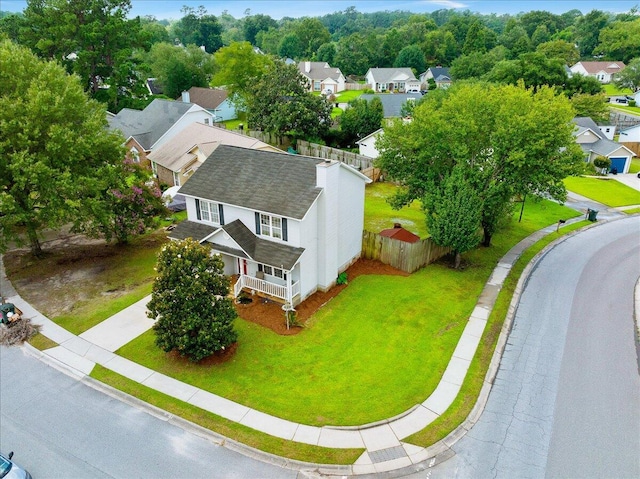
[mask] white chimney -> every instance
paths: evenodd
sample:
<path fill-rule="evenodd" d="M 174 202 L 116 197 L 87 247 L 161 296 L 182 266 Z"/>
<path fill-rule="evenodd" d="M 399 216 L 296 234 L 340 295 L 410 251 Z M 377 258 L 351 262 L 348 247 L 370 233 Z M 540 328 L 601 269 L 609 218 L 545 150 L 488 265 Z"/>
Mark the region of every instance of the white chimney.
<path fill-rule="evenodd" d="M 310 61 L 306 61 L 305 64 L 305 72 L 308 73 L 310 72 L 311 67 L 311 63 Z"/>
<path fill-rule="evenodd" d="M 190 95 L 188 91 L 183 91 L 181 95 L 182 95 L 182 102 L 186 103 L 190 103 Z"/>

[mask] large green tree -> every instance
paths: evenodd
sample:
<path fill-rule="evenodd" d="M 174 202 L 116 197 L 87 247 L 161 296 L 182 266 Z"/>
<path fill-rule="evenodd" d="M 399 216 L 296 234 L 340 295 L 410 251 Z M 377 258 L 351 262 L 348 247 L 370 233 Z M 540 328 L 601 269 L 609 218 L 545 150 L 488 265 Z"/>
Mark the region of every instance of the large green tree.
<path fill-rule="evenodd" d="M 206 10 L 202 5 L 196 10 L 188 6 L 183 6 L 181 11 L 184 15 L 179 21 L 174 24 L 172 30 L 177 39 L 184 45 L 195 45 L 199 47 L 204 47 L 207 53 L 213 53 L 222 47 L 221 27 L 215 16 L 207 14 Z"/>
<path fill-rule="evenodd" d="M 331 106 L 324 96 L 316 96 L 308 92 L 306 81 L 300 74 L 296 65 L 289 65 L 279 62 L 272 67 L 255 85 L 247 103 L 247 120 L 251 128 L 270 132 L 278 135 L 291 134 L 298 137 L 307 138 L 318 138 L 323 136 L 328 130 L 331 123 Z"/>
<path fill-rule="evenodd" d="M 35 0 L 28 0 L 24 15 L 25 28 L 21 30 L 21 43 L 26 45 L 43 57 L 61 62 L 70 73 L 76 73 L 81 79 L 85 89 L 96 97 L 103 88 L 113 89 L 112 95 L 108 95 L 110 109 L 117 111 L 119 96 L 130 96 L 132 91 L 139 93 L 143 89 L 136 89 L 134 85 L 144 83 L 144 79 L 140 78 L 137 69 L 130 66 L 133 48 L 141 44 L 139 18 L 127 19 L 131 5 L 129 0 L 87 0 L 83 1 Z"/>
<path fill-rule="evenodd" d="M 594 53 L 602 54 L 609 58 L 626 62 L 630 61 L 635 57 L 640 57 L 640 18 L 636 17 L 633 21 L 617 21 L 607 26 L 600 31 L 598 46 L 594 49 Z"/>
<path fill-rule="evenodd" d="M 255 52 L 251 44 L 247 42 L 238 42 L 222 48 L 214 54 L 214 58 L 217 69 L 211 81 L 211 86 L 225 86 L 230 92 L 239 106 L 243 105 L 251 94 L 255 84 L 266 72 L 269 67 L 273 62 L 269 56 L 260 54 Z"/>
<path fill-rule="evenodd" d="M 614 81 L 617 86 L 621 88 L 629 88 L 633 92 L 640 90 L 640 56 L 630 61 L 628 65 L 619 73 L 615 76 Z"/>
<path fill-rule="evenodd" d="M 205 87 L 209 85 L 215 69 L 214 57 L 203 51 L 195 45 L 190 45 L 185 48 L 166 43 L 157 43 L 152 46 L 147 58 L 148 65 L 152 76 L 156 78 L 163 89 L 164 94 L 172 98 L 179 96 L 181 92 L 194 86 L 199 87 Z"/>
<path fill-rule="evenodd" d="M 484 245 L 490 244 L 491 238 L 508 208 L 510 200 L 516 196 L 545 194 L 562 202 L 566 197 L 566 190 L 562 181 L 565 177 L 577 172 L 583 156 L 573 137 L 573 109 L 565 95 L 557 95 L 553 88 L 526 89 L 522 83 L 515 85 L 458 82 L 447 90 L 431 92 L 414 110 L 411 123 L 396 121 L 386 128 L 377 145 L 381 152 L 377 165 L 404 187 L 393 199 L 391 204 L 398 208 L 416 199 L 425 198 L 429 191 L 438 189 L 458 164 L 467 169 L 467 177 L 481 198 L 478 208 L 482 211 L 481 223 L 484 230 Z"/>
<path fill-rule="evenodd" d="M 465 177 L 468 173 L 464 165 L 456 165 L 450 174 L 437 189 L 429 190 L 423 199 L 423 207 L 425 211 L 427 227 L 431 238 L 437 244 L 441 246 L 450 247 L 454 255 L 454 268 L 459 269 L 461 262 L 461 255 L 477 246 L 480 241 L 479 231 L 481 216 L 481 198 L 470 181 Z"/>
<path fill-rule="evenodd" d="M 382 102 L 377 96 L 368 101 L 363 99 L 356 99 L 350 102 L 349 106 L 340 117 L 340 127 L 346 143 L 352 145 L 358 140 L 381 128 L 382 122 L 384 115 Z"/>
<path fill-rule="evenodd" d="M 422 51 L 418 45 L 409 45 L 401 49 L 393 65 L 395 68 L 404 68 L 408 67 L 412 69 L 417 76 L 426 69 L 426 65 L 424 55 Z"/>
<path fill-rule="evenodd" d="M 36 256 L 42 253 L 40 241 L 42 230 L 72 223 L 79 226 L 90 222 L 92 213 L 90 206 L 97 198 L 103 198 L 113 185 L 105 179 L 117 176 L 124 157 L 123 138 L 107 129 L 105 107 L 96 101 L 88 99 L 77 76 L 68 75 L 58 63 L 41 61 L 27 49 L 4 39 L 0 44 L 0 159 L 0 251 L 6 248 L 9 241 L 27 242 Z"/>
<path fill-rule="evenodd" d="M 164 246 L 159 255 L 156 269 L 158 273 L 153 285 L 151 301 L 147 305 L 149 318 L 157 320 L 153 327 L 156 337 L 156 345 L 166 352 L 176 351 L 182 356 L 196 362 L 228 347 L 237 341 L 237 334 L 232 325 L 237 315 L 229 296 L 229 279 L 224 274 L 224 265 L 219 256 L 211 255 L 211 249 L 189 238 L 183 241 L 173 241 Z"/>

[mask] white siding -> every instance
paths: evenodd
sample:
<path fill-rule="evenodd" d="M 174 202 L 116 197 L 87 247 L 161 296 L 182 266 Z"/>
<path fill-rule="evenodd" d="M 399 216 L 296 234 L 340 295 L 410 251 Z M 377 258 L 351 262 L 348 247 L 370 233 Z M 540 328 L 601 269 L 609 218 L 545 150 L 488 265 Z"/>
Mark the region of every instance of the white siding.
<path fill-rule="evenodd" d="M 213 124 L 213 114 L 202 108 L 196 105 L 195 105 L 185 114 L 161 137 L 152 145 L 152 149 L 157 148 L 172 138 L 190 124 L 197 122 L 204 124 L 206 119 L 209 119 L 209 123 Z"/>
<path fill-rule="evenodd" d="M 618 139 L 619 142 L 640 142 L 640 125 L 630 128 L 620 132 L 620 135 Z"/>
<path fill-rule="evenodd" d="M 316 201 L 312 206 L 302 221 L 298 226 L 300 246 L 306 248 L 300 259 L 300 282 L 301 298 L 304 299 L 317 290 L 318 284 L 318 265 L 320 261 L 318 254 L 318 208 L 319 201 Z"/>
<path fill-rule="evenodd" d="M 326 161 L 316 165 L 317 186 L 324 188 L 318 203 L 318 285 L 319 289 L 327 289 L 333 285 L 337 276 L 338 264 L 338 212 L 340 163 L 333 161 Z"/>
<path fill-rule="evenodd" d="M 338 270 L 336 274 L 343 271 L 356 259 L 360 256 L 362 248 L 362 235 L 364 220 L 364 206 L 365 182 L 358 176 L 347 170 L 351 167 L 342 165 L 340 169 L 340 178 L 338 206 L 338 230 L 339 234 L 338 241 Z"/>

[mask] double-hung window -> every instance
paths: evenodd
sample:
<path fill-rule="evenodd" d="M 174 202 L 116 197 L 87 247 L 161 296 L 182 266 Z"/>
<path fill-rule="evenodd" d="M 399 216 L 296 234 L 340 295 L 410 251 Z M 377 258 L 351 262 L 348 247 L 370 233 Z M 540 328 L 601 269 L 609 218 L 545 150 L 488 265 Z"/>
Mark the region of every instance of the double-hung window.
<path fill-rule="evenodd" d="M 270 236 L 274 238 L 281 239 L 283 238 L 282 229 L 282 218 L 265 214 L 260 214 L 261 235 Z"/>
<path fill-rule="evenodd" d="M 200 218 L 201 220 L 213 223 L 220 224 L 219 207 L 218 203 L 208 201 L 200 200 L 199 203 Z"/>

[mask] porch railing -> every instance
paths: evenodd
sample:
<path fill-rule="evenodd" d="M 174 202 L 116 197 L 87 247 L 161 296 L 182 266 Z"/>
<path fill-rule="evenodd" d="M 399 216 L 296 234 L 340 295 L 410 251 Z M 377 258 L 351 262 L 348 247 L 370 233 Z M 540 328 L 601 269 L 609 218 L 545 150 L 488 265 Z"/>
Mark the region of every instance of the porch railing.
<path fill-rule="evenodd" d="M 287 286 L 284 286 L 251 276 L 245 275 L 240 275 L 237 281 L 234 285 L 234 296 L 237 297 L 239 295 L 243 288 L 245 288 L 287 301 L 288 296 L 287 295 Z M 292 283 L 292 298 L 300 294 L 300 287 L 299 282 Z"/>

